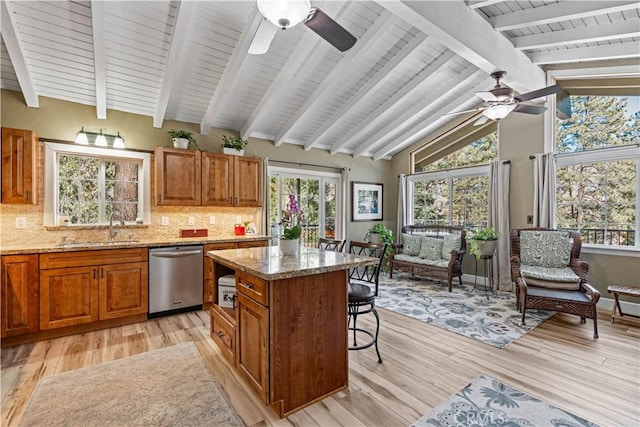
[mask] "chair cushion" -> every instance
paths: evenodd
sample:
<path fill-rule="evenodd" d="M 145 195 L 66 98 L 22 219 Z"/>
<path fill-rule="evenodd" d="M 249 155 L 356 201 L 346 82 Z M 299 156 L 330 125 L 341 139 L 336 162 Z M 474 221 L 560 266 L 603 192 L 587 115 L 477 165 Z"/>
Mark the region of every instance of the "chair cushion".
<path fill-rule="evenodd" d="M 432 260 L 440 260 L 442 251 L 443 241 L 444 240 L 436 238 L 421 236 L 421 247 L 419 255 L 420 258 Z"/>
<path fill-rule="evenodd" d="M 537 278 L 526 277 L 525 281 L 528 286 L 533 287 L 542 288 L 550 290 L 566 290 L 575 291 L 580 289 L 579 283 L 573 282 L 568 282 L 552 281 L 536 279 Z"/>
<path fill-rule="evenodd" d="M 451 252 L 454 250 L 459 250 L 461 246 L 461 238 L 459 235 L 445 234 L 443 240 L 441 254 L 441 258 L 448 261 L 451 257 Z"/>
<path fill-rule="evenodd" d="M 375 298 L 375 294 L 371 287 L 364 284 L 351 282 L 348 286 L 348 299 L 349 303 L 360 303 L 373 301 Z"/>
<path fill-rule="evenodd" d="M 555 268 L 541 267 L 521 264 L 520 269 L 521 275 L 526 278 L 538 279 L 543 281 L 571 283 L 577 284 L 580 282 L 580 278 L 571 268 L 567 267 Z"/>
<path fill-rule="evenodd" d="M 520 231 L 520 253 L 521 263 L 526 265 L 550 268 L 556 268 L 567 267 L 570 261 L 571 243 L 568 232 L 556 231 L 529 231 Z"/>
<path fill-rule="evenodd" d="M 394 255 L 393 259 L 395 260 L 407 262 L 422 265 L 427 265 L 446 268 L 448 267 L 449 260 L 440 259 L 436 260 L 424 259 L 419 257 L 409 256 L 401 254 Z"/>
<path fill-rule="evenodd" d="M 420 251 L 421 247 L 421 237 L 416 235 L 404 234 L 402 235 L 403 241 L 403 246 L 402 253 L 411 256 L 419 256 Z"/>

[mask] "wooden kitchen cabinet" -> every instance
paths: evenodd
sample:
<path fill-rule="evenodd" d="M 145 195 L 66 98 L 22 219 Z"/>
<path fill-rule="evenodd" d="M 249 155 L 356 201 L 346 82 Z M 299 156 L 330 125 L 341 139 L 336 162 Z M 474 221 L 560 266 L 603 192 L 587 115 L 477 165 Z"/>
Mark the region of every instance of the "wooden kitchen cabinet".
<path fill-rule="evenodd" d="M 155 164 L 154 171 L 156 194 L 156 205 L 188 206 L 201 205 L 201 152 L 196 150 L 176 149 L 157 145 L 155 152 Z"/>
<path fill-rule="evenodd" d="M 2 194 L 1 199 L 2 203 L 25 204 L 38 204 L 37 182 L 38 170 L 38 139 L 34 131 L 7 128 L 3 127 L 1 147 L 2 155 L 2 180 L 1 184 Z"/>
<path fill-rule="evenodd" d="M 242 292 L 242 285 L 237 284 L 237 339 L 236 356 L 238 373 L 243 376 L 265 404 L 269 404 L 268 357 L 268 343 L 269 335 L 268 308 L 250 298 Z"/>
<path fill-rule="evenodd" d="M 40 254 L 40 330 L 53 329 L 146 313 L 148 309 L 148 248 L 127 248 L 121 249 L 53 253 Z"/>
<path fill-rule="evenodd" d="M 1 284 L 1 319 L 0 330 L 2 338 L 24 334 L 38 331 L 38 255 L 33 254 L 29 255 L 13 255 L 1 257 L 1 274 L 0 278 Z"/>
<path fill-rule="evenodd" d="M 202 152 L 202 205 L 217 206 L 228 206 L 257 207 L 262 206 L 262 159 L 253 157 L 246 157 Z"/>
<path fill-rule="evenodd" d="M 211 320 L 210 327 L 211 337 L 218 346 L 223 354 L 232 365 L 235 365 L 236 331 L 235 310 L 221 307 L 217 305 L 213 305 L 211 308 Z"/>

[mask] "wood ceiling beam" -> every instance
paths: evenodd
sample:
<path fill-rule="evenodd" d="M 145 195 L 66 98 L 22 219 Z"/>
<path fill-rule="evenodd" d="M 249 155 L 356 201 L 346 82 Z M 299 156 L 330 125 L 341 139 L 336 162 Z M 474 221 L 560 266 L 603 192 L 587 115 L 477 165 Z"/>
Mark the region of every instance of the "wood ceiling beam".
<path fill-rule="evenodd" d="M 278 74 L 275 80 L 269 87 L 262 97 L 260 101 L 240 130 L 240 136 L 244 139 L 249 138 L 261 121 L 270 111 L 269 107 L 280 100 L 281 94 L 288 90 L 289 85 L 295 75 L 299 73 L 301 66 L 306 63 L 313 54 L 318 44 L 325 41 L 312 31 L 304 31 L 304 34 L 298 43 L 290 58 Z M 329 16 L 335 17 L 346 6 L 346 2 L 328 2 L 323 8 L 323 12 Z"/>
<path fill-rule="evenodd" d="M 295 126 L 304 121 L 305 116 L 309 114 L 313 109 L 314 105 L 321 100 L 323 96 L 334 91 L 343 81 L 343 76 L 348 75 L 349 69 L 353 67 L 358 60 L 369 53 L 374 46 L 379 42 L 380 38 L 390 27 L 394 25 L 397 19 L 389 12 L 385 10 L 380 15 L 353 47 L 347 51 L 338 63 L 327 75 L 289 119 L 285 125 L 280 129 L 274 140 L 276 146 L 280 146 L 291 133 Z"/>
<path fill-rule="evenodd" d="M 429 91 L 428 94 L 420 104 L 409 106 L 403 113 L 398 115 L 375 134 L 357 147 L 353 153 L 353 157 L 358 157 L 366 153 L 374 150 L 385 143 L 388 139 L 393 138 L 394 142 L 398 142 L 393 136 L 403 131 L 426 114 L 433 109 L 433 105 L 444 99 L 461 87 L 468 86 L 468 80 L 478 73 L 482 74 L 475 66 L 470 65 L 467 69 L 434 90 Z"/>
<path fill-rule="evenodd" d="M 510 38 L 516 49 L 524 50 L 558 46 L 569 44 L 585 43 L 640 36 L 640 18 L 636 18 L 620 22 L 607 23 L 594 26 L 583 27 L 538 34 L 515 37 Z"/>
<path fill-rule="evenodd" d="M 1 1 L 1 19 L 2 35 L 17 78 L 22 91 L 25 102 L 28 107 L 38 108 L 39 104 L 37 91 L 27 61 L 24 48 L 15 18 L 11 4 L 7 1 Z"/>
<path fill-rule="evenodd" d="M 427 45 L 427 35 L 423 33 L 419 33 L 399 52 L 378 71 L 375 76 L 359 89 L 357 93 L 338 109 L 309 139 L 305 144 L 304 149 L 308 151 L 330 132 L 338 126 L 348 116 L 348 112 L 354 108 L 364 99 L 372 96 L 390 80 L 396 70 L 400 68 L 404 65 Z"/>
<path fill-rule="evenodd" d="M 590 17 L 598 15 L 634 9 L 638 8 L 638 2 L 633 0 L 610 1 L 606 0 L 604 1 L 567 1 L 495 16 L 489 19 L 489 23 L 498 31 L 506 31 L 519 28 L 528 27 L 575 19 Z"/>
<path fill-rule="evenodd" d="M 462 2 L 427 2 L 392 0 L 377 0 L 380 4 L 434 39 L 488 74 L 497 70 L 505 70 L 509 73 L 503 81 L 518 92 L 523 93 L 543 87 L 546 81 L 544 73 L 541 68 L 532 63 L 524 53 L 514 48 L 510 41 L 503 35 L 495 31 L 493 27 L 475 11 L 470 9 Z"/>
<path fill-rule="evenodd" d="M 107 119 L 106 102 L 106 23 L 105 2 L 101 0 L 91 0 L 91 7 L 92 32 L 93 40 L 94 71 L 95 87 L 96 113 L 98 119 Z"/>
<path fill-rule="evenodd" d="M 242 31 L 240 37 L 224 70 L 220 80 L 210 101 L 203 119 L 201 123 L 201 135 L 207 135 L 211 129 L 217 111 L 222 109 L 227 104 L 227 100 L 233 90 L 234 85 L 239 83 L 238 75 L 247 60 L 248 50 L 253 37 L 263 17 L 259 12 L 256 5 L 254 5 L 251 12 L 250 17 Z"/>
<path fill-rule="evenodd" d="M 425 67 L 400 89 L 376 108 L 363 119 L 363 125 L 353 129 L 342 138 L 334 143 L 331 148 L 330 153 L 335 154 L 345 147 L 358 141 L 382 123 L 387 123 L 400 114 L 405 110 L 406 101 L 410 99 L 415 92 L 420 91 L 425 92 L 430 85 L 441 79 L 441 73 L 446 71 L 457 59 L 456 55 L 451 51 L 447 51 Z"/>
<path fill-rule="evenodd" d="M 637 42 L 632 41 L 624 43 L 613 43 L 609 45 L 557 50 L 558 51 L 540 52 L 530 54 L 531 60 L 537 64 L 558 64 L 585 61 L 593 61 L 632 58 L 640 58 L 640 52 Z"/>
<path fill-rule="evenodd" d="M 153 126 L 157 128 L 161 128 L 166 114 L 171 93 L 177 76 L 182 75 L 180 72 L 183 62 L 182 57 L 183 49 L 183 45 L 189 26 L 189 22 L 193 12 L 194 2 L 182 2 L 177 3 L 176 17 L 174 23 L 174 28 L 169 47 L 169 51 L 163 74 L 159 92 L 153 117 Z"/>
<path fill-rule="evenodd" d="M 465 91 L 466 93 L 451 99 L 444 105 L 440 106 L 438 110 L 430 113 L 430 118 L 405 131 L 405 134 L 412 134 L 402 141 L 392 140 L 374 153 L 373 160 L 379 160 L 383 158 L 393 151 L 397 151 L 417 142 L 420 138 L 424 138 L 428 132 L 428 128 L 432 125 L 443 120 L 443 115 L 451 111 L 459 105 L 463 103 L 468 102 L 475 92 L 485 90 L 486 86 L 485 81 L 477 84 L 473 87 Z M 472 77 L 475 78 L 482 76 L 482 72 L 475 72 Z"/>

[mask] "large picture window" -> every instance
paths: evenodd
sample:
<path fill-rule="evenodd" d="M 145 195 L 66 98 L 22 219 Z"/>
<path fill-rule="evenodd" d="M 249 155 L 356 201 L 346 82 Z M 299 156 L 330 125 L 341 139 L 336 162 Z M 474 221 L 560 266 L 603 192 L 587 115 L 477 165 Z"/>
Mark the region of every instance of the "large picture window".
<path fill-rule="evenodd" d="M 119 212 L 126 224 L 148 224 L 150 217 L 149 188 L 150 176 L 149 171 L 150 155 L 145 153 L 135 153 L 89 147 L 78 147 L 73 145 L 46 143 L 46 168 L 47 174 L 45 188 L 45 225 L 106 225 L 114 211 Z"/>

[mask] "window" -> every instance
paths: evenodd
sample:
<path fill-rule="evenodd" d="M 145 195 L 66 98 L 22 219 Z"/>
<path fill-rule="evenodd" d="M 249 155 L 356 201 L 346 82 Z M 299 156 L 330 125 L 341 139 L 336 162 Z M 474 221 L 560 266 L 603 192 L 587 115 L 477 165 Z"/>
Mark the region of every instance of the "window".
<path fill-rule="evenodd" d="M 497 126 L 494 121 L 482 126 L 473 126 L 473 121 L 478 118 L 471 118 L 461 125 L 447 132 L 430 142 L 413 154 L 414 170 L 425 171 L 408 177 L 407 194 L 409 222 L 415 224 L 430 224 L 453 225 L 473 228 L 487 225 L 488 213 L 489 167 L 485 164 L 497 158 Z"/>
<path fill-rule="evenodd" d="M 150 176 L 149 170 L 150 154 L 88 147 L 81 147 L 69 144 L 46 143 L 45 216 L 45 226 L 62 225 L 65 220 L 67 225 L 104 225 L 108 223 L 112 213 L 118 211 L 127 224 L 148 224 L 150 220 L 149 188 Z"/>
<path fill-rule="evenodd" d="M 640 107 L 640 96 L 587 95 L 583 90 L 569 97 L 572 113 L 569 119 L 556 119 L 555 134 L 556 170 L 556 224 L 558 228 L 580 231 L 586 244 L 640 248 L 636 233 L 640 226 Z M 571 95 L 571 80 L 565 83 Z M 583 88 L 588 85 L 582 80 L 579 85 Z"/>
<path fill-rule="evenodd" d="M 341 222 L 335 220 L 345 216 L 344 207 L 340 201 L 341 175 L 336 173 L 311 172 L 295 169 L 269 167 L 269 224 L 280 224 L 282 211 L 286 209 L 290 194 L 295 194 L 299 207 L 303 212 L 302 234 L 301 241 L 307 246 L 315 247 L 319 237 L 342 239 Z"/>

